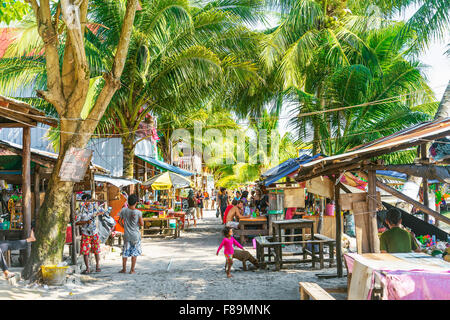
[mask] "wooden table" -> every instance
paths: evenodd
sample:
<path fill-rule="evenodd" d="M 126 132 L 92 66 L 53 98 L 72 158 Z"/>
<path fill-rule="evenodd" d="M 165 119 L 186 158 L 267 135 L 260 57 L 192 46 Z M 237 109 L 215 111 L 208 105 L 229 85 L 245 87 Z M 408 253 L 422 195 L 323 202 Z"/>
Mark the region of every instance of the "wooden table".
<path fill-rule="evenodd" d="M 298 236 L 302 236 L 303 241 L 303 234 L 295 234 L 294 231 L 296 229 L 310 229 L 311 239 L 314 239 L 314 221 L 306 219 L 292 219 L 290 220 L 281 220 L 272 222 L 274 240 L 278 242 L 283 241 L 283 238 L 290 237 L 292 238 Z M 287 235 L 282 235 L 282 230 L 292 230 L 291 234 Z"/>
<path fill-rule="evenodd" d="M 169 212 L 168 217 L 175 217 L 179 218 L 181 223 L 181 227 L 180 229 L 184 230 L 185 226 L 185 212 L 181 211 L 179 211 L 177 212 L 170 213 Z"/>
<path fill-rule="evenodd" d="M 380 299 L 387 300 L 433 300 L 450 299 L 450 263 L 447 262 L 440 258 L 435 258 L 427 254 L 410 252 L 412 253 L 382 254 L 362 254 L 350 253 L 344 254 L 345 261 L 350 279 L 350 284 L 348 290 L 348 300 L 354 300 Z"/>
<path fill-rule="evenodd" d="M 239 221 L 239 228 L 235 231 L 236 236 L 240 236 L 240 242 L 243 246 L 246 241 L 246 236 L 252 235 L 259 236 L 268 235 L 267 218 L 263 216 L 254 218 L 252 217 L 241 218 Z M 259 226 L 259 229 L 247 229 L 248 226 Z"/>
<path fill-rule="evenodd" d="M 143 218 L 144 225 L 141 230 L 141 234 L 143 238 L 149 237 L 160 236 L 164 236 L 163 232 L 167 230 L 173 230 L 174 232 L 173 237 L 176 238 L 180 236 L 180 218 L 176 217 L 167 217 L 163 218 L 155 217 L 150 218 Z M 176 227 L 172 229 L 169 225 L 170 220 L 176 220 Z M 158 233 L 154 234 L 145 233 L 145 231 L 159 231 Z M 151 226 L 156 222 L 160 222 L 160 226 Z"/>

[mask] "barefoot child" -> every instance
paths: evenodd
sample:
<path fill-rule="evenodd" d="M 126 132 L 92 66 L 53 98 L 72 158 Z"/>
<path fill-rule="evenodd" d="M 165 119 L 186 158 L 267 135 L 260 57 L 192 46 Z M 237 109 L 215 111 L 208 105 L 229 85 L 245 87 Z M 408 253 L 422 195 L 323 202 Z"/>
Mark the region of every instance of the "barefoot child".
<path fill-rule="evenodd" d="M 31 230 L 31 232 L 30 236 L 26 239 L 22 240 L 4 241 L 0 241 L 0 267 L 2 270 L 6 279 L 8 279 L 14 277 L 15 275 L 14 273 L 10 273 L 8 270 L 7 264 L 5 259 L 3 253 L 8 251 L 9 250 L 19 250 L 26 249 L 28 245 L 28 243 L 36 241 L 33 230 Z"/>
<path fill-rule="evenodd" d="M 134 274 L 137 257 L 141 255 L 142 252 L 141 247 L 141 238 L 140 229 L 143 225 L 142 212 L 136 209 L 136 206 L 138 199 L 137 195 L 133 194 L 128 197 L 128 208 L 124 208 L 120 211 L 119 215 L 119 219 L 118 223 L 124 228 L 124 244 L 123 248 L 122 257 L 123 267 L 120 273 L 126 273 L 127 258 L 131 256 L 131 265 L 130 274 Z"/>
<path fill-rule="evenodd" d="M 234 239 L 233 234 L 233 229 L 229 227 L 225 227 L 223 231 L 225 237 L 219 247 L 217 251 L 216 255 L 218 255 L 222 247 L 224 247 L 224 252 L 226 259 L 226 270 L 227 276 L 228 278 L 232 277 L 231 272 L 230 274 L 232 263 L 233 265 L 233 258 L 234 250 L 233 245 L 235 245 L 240 248 L 244 250 L 246 250 Z"/>

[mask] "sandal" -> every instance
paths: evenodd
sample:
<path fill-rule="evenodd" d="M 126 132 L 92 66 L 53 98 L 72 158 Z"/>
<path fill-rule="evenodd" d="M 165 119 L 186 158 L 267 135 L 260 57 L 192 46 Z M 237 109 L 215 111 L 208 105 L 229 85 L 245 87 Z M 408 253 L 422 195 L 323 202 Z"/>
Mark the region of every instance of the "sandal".
<path fill-rule="evenodd" d="M 98 273 L 102 271 L 101 270 L 100 268 L 96 268 L 96 271 L 94 271 Z"/>
<path fill-rule="evenodd" d="M 5 275 L 5 279 L 10 279 L 14 277 L 15 277 L 15 273 L 9 273 L 6 277 Z"/>
<path fill-rule="evenodd" d="M 82 272 L 80 273 L 83 274 L 88 274 L 91 272 L 87 269 Z"/>

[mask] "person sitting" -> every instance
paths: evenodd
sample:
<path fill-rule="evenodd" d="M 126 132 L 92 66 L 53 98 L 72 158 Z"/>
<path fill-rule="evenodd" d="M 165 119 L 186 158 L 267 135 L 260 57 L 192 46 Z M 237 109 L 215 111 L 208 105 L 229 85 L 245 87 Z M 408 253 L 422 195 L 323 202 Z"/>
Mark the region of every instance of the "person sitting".
<path fill-rule="evenodd" d="M 237 205 L 233 206 L 234 207 L 228 212 L 226 220 L 226 226 L 228 226 L 237 229 L 239 225 L 239 219 L 244 218 L 242 214 L 243 210 L 243 204 L 242 200 L 238 200 L 240 201 L 237 201 Z"/>
<path fill-rule="evenodd" d="M 406 230 L 402 229 L 401 224 L 402 220 L 401 217 L 401 213 L 398 209 L 392 208 L 388 210 L 385 221 L 389 228 L 389 229 L 382 234 L 380 238 L 380 253 L 408 253 L 413 250 L 416 252 L 420 252 L 420 249 L 417 245 L 411 233 Z"/>
<path fill-rule="evenodd" d="M 9 250 L 21 250 L 26 249 L 29 243 L 32 242 L 36 241 L 36 240 L 33 229 L 32 229 L 29 237 L 23 240 L 6 240 L 0 241 L 0 267 L 4 273 L 5 279 L 9 279 L 15 276 L 15 274 L 8 271 L 8 267 L 4 256 L 3 253 L 5 253 Z"/>
<path fill-rule="evenodd" d="M 234 199 L 232 202 L 232 204 L 227 206 L 227 207 L 224 214 L 223 220 L 223 224 L 226 224 L 227 220 L 226 221 L 227 217 L 227 216 L 229 212 L 232 208 L 238 204 L 238 201 Z"/>

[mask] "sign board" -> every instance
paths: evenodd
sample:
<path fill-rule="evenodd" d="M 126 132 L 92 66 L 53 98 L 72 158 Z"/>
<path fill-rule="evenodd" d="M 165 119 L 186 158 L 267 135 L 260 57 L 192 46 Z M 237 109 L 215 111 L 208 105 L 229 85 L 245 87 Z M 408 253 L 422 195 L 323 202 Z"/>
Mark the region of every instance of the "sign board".
<path fill-rule="evenodd" d="M 62 181 L 79 182 L 84 179 L 87 169 L 93 155 L 93 151 L 88 149 L 81 149 L 72 147 L 66 152 L 59 174 L 59 176 Z"/>
<path fill-rule="evenodd" d="M 284 207 L 287 208 L 295 207 L 296 208 L 305 208 L 305 192 L 304 188 L 290 188 L 284 190 Z"/>
<path fill-rule="evenodd" d="M 331 199 L 335 198 L 334 197 L 334 187 L 333 182 L 329 179 L 325 177 L 317 177 L 310 180 L 306 181 L 306 186 L 307 192 L 324 197 Z"/>

